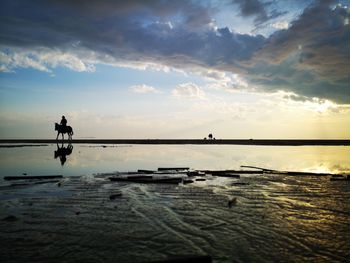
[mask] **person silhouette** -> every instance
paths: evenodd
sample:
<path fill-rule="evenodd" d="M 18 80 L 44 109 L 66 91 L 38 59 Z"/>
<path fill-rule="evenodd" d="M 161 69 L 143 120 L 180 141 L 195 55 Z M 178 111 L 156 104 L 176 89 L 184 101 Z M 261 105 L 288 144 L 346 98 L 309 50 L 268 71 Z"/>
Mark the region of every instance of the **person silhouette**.
<path fill-rule="evenodd" d="M 67 123 L 67 121 L 65 117 L 66 116 L 62 116 L 62 118 L 60 124 L 64 127 L 66 127 Z"/>

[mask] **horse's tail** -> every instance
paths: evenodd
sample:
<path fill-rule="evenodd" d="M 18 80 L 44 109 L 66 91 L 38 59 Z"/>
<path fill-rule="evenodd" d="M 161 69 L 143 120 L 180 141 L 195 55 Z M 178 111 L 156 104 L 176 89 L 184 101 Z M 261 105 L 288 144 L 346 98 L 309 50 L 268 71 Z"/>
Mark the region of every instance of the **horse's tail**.
<path fill-rule="evenodd" d="M 73 128 L 71 128 L 71 135 L 74 135 Z"/>

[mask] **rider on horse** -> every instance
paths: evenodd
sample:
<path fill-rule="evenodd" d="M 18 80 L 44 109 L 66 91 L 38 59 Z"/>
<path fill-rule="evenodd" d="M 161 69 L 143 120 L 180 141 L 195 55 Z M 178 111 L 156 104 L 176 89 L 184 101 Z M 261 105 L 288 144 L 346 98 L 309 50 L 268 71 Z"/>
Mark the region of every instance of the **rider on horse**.
<path fill-rule="evenodd" d="M 72 127 L 71 126 L 67 126 L 67 121 L 65 117 L 66 116 L 62 116 L 62 118 L 60 124 L 60 125 L 57 123 L 55 123 L 55 129 L 58 133 L 57 134 L 56 140 L 57 140 L 60 133 L 62 134 L 62 139 L 64 139 L 64 133 L 67 133 L 68 135 L 68 139 L 72 139 L 73 131 Z"/>

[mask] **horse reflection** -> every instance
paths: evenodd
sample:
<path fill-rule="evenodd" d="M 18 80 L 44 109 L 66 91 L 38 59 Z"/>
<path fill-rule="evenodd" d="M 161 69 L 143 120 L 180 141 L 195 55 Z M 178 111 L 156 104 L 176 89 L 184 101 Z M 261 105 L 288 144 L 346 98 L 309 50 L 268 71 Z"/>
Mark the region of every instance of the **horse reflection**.
<path fill-rule="evenodd" d="M 65 148 L 63 143 L 61 147 L 59 147 L 58 143 L 57 146 L 57 150 L 54 151 L 54 157 L 56 160 L 58 156 L 59 158 L 62 166 L 63 166 L 67 159 L 66 156 L 71 154 L 73 150 L 73 146 L 70 144 L 66 147 Z"/>

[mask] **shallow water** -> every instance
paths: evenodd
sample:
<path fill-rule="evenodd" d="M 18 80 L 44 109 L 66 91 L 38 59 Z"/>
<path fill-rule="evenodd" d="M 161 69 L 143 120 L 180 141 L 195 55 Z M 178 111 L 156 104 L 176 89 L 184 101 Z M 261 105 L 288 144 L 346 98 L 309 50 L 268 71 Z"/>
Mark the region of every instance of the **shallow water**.
<path fill-rule="evenodd" d="M 206 181 L 185 185 L 159 185 L 111 182 L 105 177 L 92 174 L 102 172 L 153 169 L 166 166 L 186 166 L 196 169 L 238 169 L 240 165 L 252 165 L 281 170 L 324 172 L 350 172 L 350 147 L 267 147 L 245 146 L 125 146 L 101 148 L 74 145 L 72 153 L 66 156 L 66 163 L 62 166 L 59 157 L 54 158 L 55 145 L 42 147 L 0 148 L 0 175 L 64 174 L 65 180 L 44 184 L 11 185 L 3 180 L 0 192 L 0 233 L 2 242 L 1 257 L 5 262 L 77 262 L 146 262 L 185 254 L 210 255 L 215 262 L 346 262 L 350 255 L 350 181 L 330 181 L 329 177 L 295 176 L 261 174 L 255 175 L 243 175 L 239 178 L 205 177 Z M 122 196 L 110 201 L 109 195 L 120 192 Z M 8 215 L 16 216 L 14 220 L 3 220 Z M 234 198 L 235 202 L 230 207 L 228 201 Z"/>
<path fill-rule="evenodd" d="M 241 165 L 251 165 L 280 170 L 288 170 L 320 172 L 350 172 L 350 147 L 332 146 L 247 146 L 185 145 L 117 145 L 110 147 L 105 147 L 94 145 L 74 145 L 70 154 L 66 156 L 66 160 L 62 166 L 60 156 L 54 158 L 58 148 L 55 144 L 38 147 L 0 148 L 0 177 L 25 173 L 29 175 L 48 174 L 61 174 L 65 176 L 82 175 L 114 171 L 124 171 L 142 169 L 156 169 L 160 167 L 189 167 L 193 169 L 239 169 Z M 62 147 L 67 148 L 67 143 Z"/>

